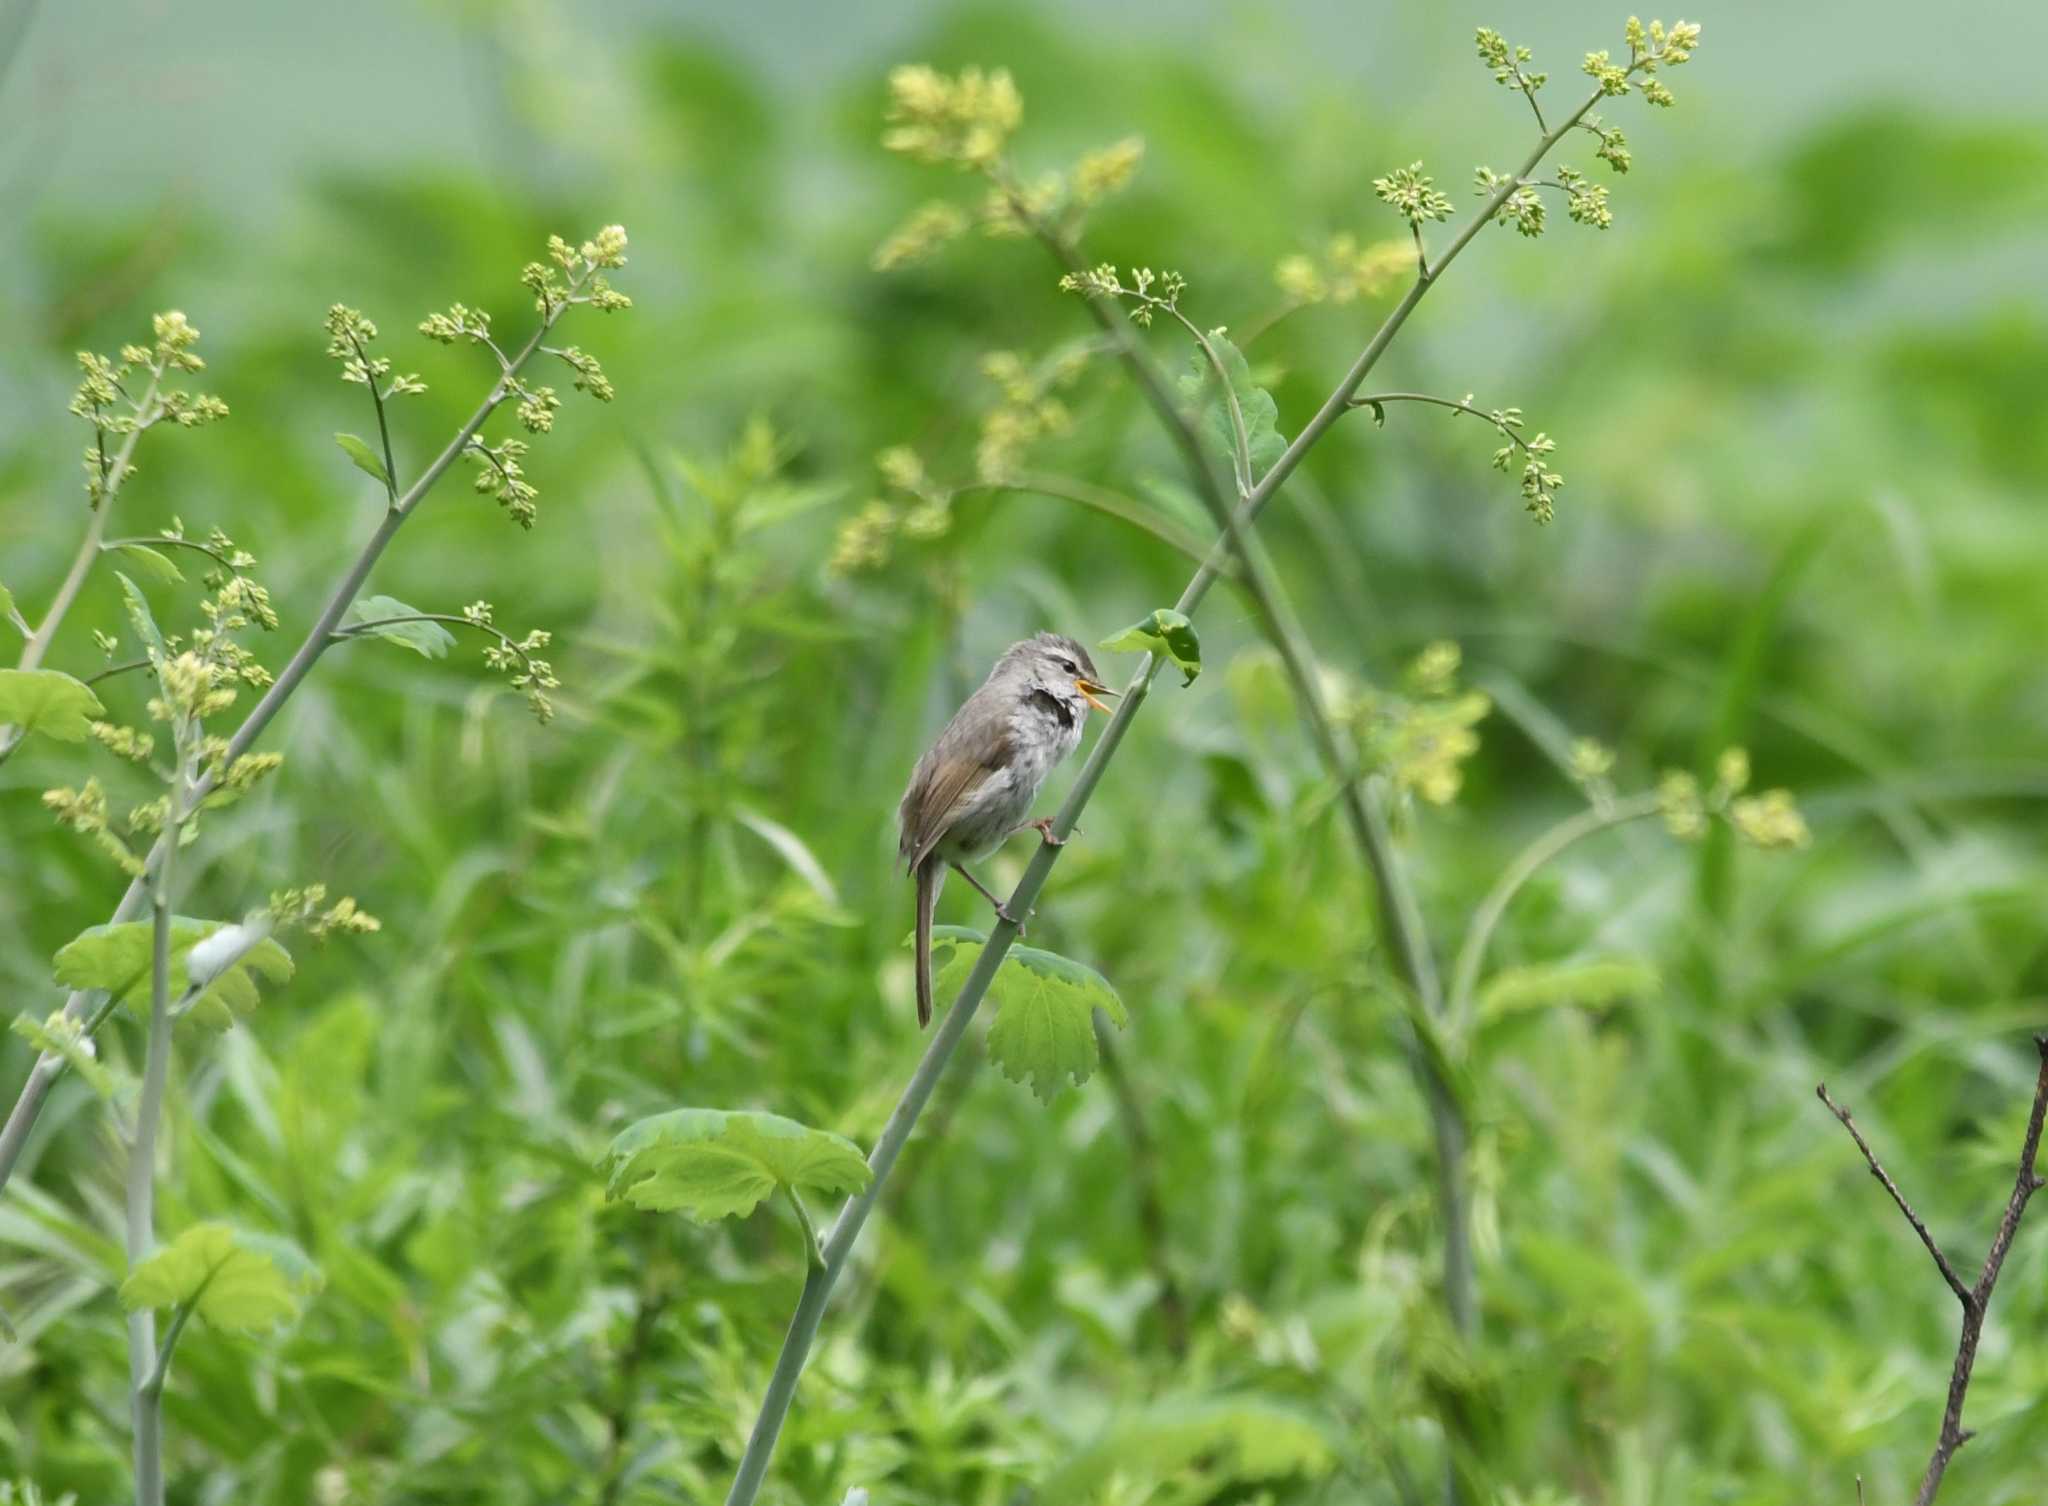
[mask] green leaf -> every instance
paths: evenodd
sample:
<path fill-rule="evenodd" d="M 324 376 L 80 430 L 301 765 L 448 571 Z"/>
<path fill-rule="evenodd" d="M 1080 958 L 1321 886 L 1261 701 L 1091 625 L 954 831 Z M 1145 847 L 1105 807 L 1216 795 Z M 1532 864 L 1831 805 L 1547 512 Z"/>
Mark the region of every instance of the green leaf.
<path fill-rule="evenodd" d="M 132 558 L 139 565 L 146 568 L 161 584 L 181 584 L 185 578 L 181 570 L 168 556 L 153 548 L 141 544 L 126 543 L 116 546 L 120 552 Z"/>
<path fill-rule="evenodd" d="M 82 1035 L 80 1021 L 60 1011 L 43 1020 L 25 1012 L 12 1021 L 12 1033 L 23 1037 L 35 1051 L 57 1053 L 103 1099 L 111 1099 L 114 1085 L 111 1073 L 97 1058 L 89 1040 Z"/>
<path fill-rule="evenodd" d="M 440 623 L 428 621 L 408 621 L 369 628 L 357 635 L 383 638 L 428 658 L 445 658 L 455 642 L 453 635 Z M 354 626 L 386 618 L 416 615 L 419 610 L 389 596 L 376 595 L 359 598 L 352 603 L 344 619 L 344 626 Z"/>
<path fill-rule="evenodd" d="M 351 433 L 337 432 L 334 436 L 336 442 L 358 468 L 389 487 L 391 483 L 389 475 L 378 455 L 366 441 Z"/>
<path fill-rule="evenodd" d="M 607 1196 L 652 1211 L 681 1211 L 701 1223 L 746 1214 L 781 1187 L 824 1194 L 858 1192 L 871 1177 L 863 1152 L 850 1140 L 771 1113 L 685 1108 L 639 1120 L 616 1137 L 598 1167 L 608 1175 Z"/>
<path fill-rule="evenodd" d="M 0 725 L 10 724 L 68 742 L 81 742 L 88 734 L 90 722 L 103 713 L 103 707 L 92 690 L 82 682 L 61 671 L 0 669 Z"/>
<path fill-rule="evenodd" d="M 0 618 L 6 618 L 17 626 L 25 628 L 26 624 L 17 611 L 13 594 L 5 585 L 0 585 Z"/>
<path fill-rule="evenodd" d="M 1655 995 L 1661 983 L 1656 968 L 1643 960 L 1625 957 L 1605 957 L 1504 969 L 1492 977 L 1479 992 L 1478 1017 L 1483 1024 L 1514 1014 L 1559 1006 L 1598 1008 L 1632 998 Z"/>
<path fill-rule="evenodd" d="M 239 1230 L 223 1223 L 212 1222 L 193 1225 L 137 1266 L 122 1284 L 119 1294 L 124 1307 L 161 1309 L 195 1302 L 195 1313 L 217 1327 L 236 1332 L 256 1332 L 293 1320 L 322 1283 L 319 1273 L 305 1254 L 288 1240 Z"/>
<path fill-rule="evenodd" d="M 55 981 L 66 988 L 106 990 L 134 1009 L 146 1009 L 151 994 L 152 922 L 143 921 L 90 927 L 57 952 L 54 959 Z M 193 1019 L 214 1029 L 229 1029 L 236 1017 L 253 1011 L 260 999 L 258 977 L 273 983 L 287 982 L 294 972 L 290 954 L 273 939 L 264 938 L 216 977 L 188 1010 Z M 196 944 L 228 927 L 226 922 L 174 916 L 171 922 L 171 993 L 174 1000 L 182 995 L 189 983 L 187 955 Z"/>
<path fill-rule="evenodd" d="M 128 616 L 152 662 L 160 663 L 168 658 L 168 652 L 164 638 L 155 622 L 146 597 L 132 579 L 125 574 L 117 571 L 115 575 L 121 586 Z"/>
<path fill-rule="evenodd" d="M 1246 432 L 1251 473 L 1255 482 L 1267 472 L 1285 450 L 1288 442 L 1277 428 L 1278 410 L 1274 398 L 1254 381 L 1246 358 L 1227 337 L 1213 332 L 1207 336 L 1239 405 Z M 1234 426 L 1209 359 L 1199 348 L 1192 354 L 1190 370 L 1179 379 L 1180 391 L 1189 402 L 1205 407 L 1207 430 L 1228 461 L 1237 452 Z"/>
<path fill-rule="evenodd" d="M 1097 647 L 1109 652 L 1151 652 L 1163 655 L 1185 674 L 1184 686 L 1192 684 L 1201 671 L 1201 653 L 1199 639 L 1189 618 L 1179 611 L 1163 608 L 1154 611 L 1145 619 L 1102 641 Z"/>
<path fill-rule="evenodd" d="M 1097 1008 L 1119 1029 L 1128 1027 L 1128 1011 L 1112 986 L 1095 970 L 1056 953 L 1020 945 L 1010 948 L 988 991 L 998 1011 L 986 1037 L 990 1057 L 1010 1080 L 1029 1084 L 1035 1095 L 1048 1104 L 1069 1077 L 1077 1086 L 1089 1079 L 1100 1062 L 1093 1016 Z M 933 929 L 933 946 L 950 945 L 954 953 L 942 972 L 941 988 L 957 988 L 973 965 L 985 938 L 969 928 L 939 925 Z"/>

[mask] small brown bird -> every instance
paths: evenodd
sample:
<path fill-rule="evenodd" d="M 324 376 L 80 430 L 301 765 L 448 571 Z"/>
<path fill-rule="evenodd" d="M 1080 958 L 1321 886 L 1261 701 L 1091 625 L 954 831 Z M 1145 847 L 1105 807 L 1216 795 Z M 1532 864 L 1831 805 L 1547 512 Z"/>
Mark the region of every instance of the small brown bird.
<path fill-rule="evenodd" d="M 919 1024 L 924 1028 L 932 1018 L 931 931 L 936 901 L 947 865 L 956 869 L 1007 919 L 1016 919 L 964 865 L 989 854 L 1008 836 L 1033 825 L 1051 842 L 1051 820 L 1023 821 L 1049 771 L 1077 749 L 1088 708 L 1110 710 L 1099 696 L 1117 694 L 1101 683 L 1087 652 L 1075 640 L 1048 632 L 1010 646 L 985 681 L 963 704 L 915 768 L 899 809 L 900 853 L 916 883 L 916 975 Z"/>

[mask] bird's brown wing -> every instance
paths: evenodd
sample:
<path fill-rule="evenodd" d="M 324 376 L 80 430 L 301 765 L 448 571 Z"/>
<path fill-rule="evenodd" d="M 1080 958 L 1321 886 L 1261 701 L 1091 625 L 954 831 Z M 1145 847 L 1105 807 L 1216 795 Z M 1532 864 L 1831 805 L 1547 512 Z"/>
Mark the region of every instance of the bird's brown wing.
<path fill-rule="evenodd" d="M 1011 752 L 1008 731 L 994 738 L 979 757 L 971 756 L 944 737 L 918 764 L 899 811 L 902 828 L 900 850 L 908 868 L 914 871 L 951 826 L 957 813 L 994 771 L 1008 764 Z"/>

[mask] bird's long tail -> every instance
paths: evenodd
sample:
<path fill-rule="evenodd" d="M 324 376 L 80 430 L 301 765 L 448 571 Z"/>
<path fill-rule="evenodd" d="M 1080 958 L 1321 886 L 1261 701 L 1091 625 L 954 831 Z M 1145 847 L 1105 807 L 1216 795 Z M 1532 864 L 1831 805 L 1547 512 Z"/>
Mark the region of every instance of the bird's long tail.
<path fill-rule="evenodd" d="M 931 956 L 932 930 L 936 901 L 944 876 L 944 866 L 941 859 L 934 855 L 926 858 L 916 869 L 916 913 L 915 932 L 917 1009 L 920 1028 L 929 1027 L 933 1014 L 933 989 Z"/>

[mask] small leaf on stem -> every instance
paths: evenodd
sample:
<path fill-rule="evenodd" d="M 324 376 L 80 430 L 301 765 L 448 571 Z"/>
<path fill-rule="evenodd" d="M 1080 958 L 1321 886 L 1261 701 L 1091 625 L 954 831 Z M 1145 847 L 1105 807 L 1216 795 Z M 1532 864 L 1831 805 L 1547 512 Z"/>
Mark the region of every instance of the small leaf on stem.
<path fill-rule="evenodd" d="M 419 610 L 389 596 L 377 595 L 359 598 L 351 605 L 343 621 L 344 628 L 371 623 L 380 625 L 364 628 L 354 635 L 379 637 L 431 659 L 445 658 L 455 643 L 453 635 L 439 622 L 425 621 L 381 622 L 382 618 L 417 617 Z"/>
<path fill-rule="evenodd" d="M 681 1211 L 701 1223 L 748 1214 L 779 1188 L 828 1194 L 857 1192 L 871 1176 L 863 1153 L 848 1139 L 771 1113 L 684 1108 L 642 1119 L 617 1135 L 599 1165 L 608 1175 L 607 1196 L 652 1211 Z"/>
<path fill-rule="evenodd" d="M 368 443 L 352 433 L 337 432 L 334 437 L 337 444 L 357 467 L 388 487 L 392 481 L 380 458 Z"/>
<path fill-rule="evenodd" d="M 1201 671 L 1201 654 L 1198 636 L 1189 618 L 1181 612 L 1171 609 L 1156 609 L 1149 617 L 1102 641 L 1097 647 L 1109 652 L 1154 652 L 1168 658 L 1185 676 L 1184 685 L 1191 685 Z"/>

